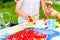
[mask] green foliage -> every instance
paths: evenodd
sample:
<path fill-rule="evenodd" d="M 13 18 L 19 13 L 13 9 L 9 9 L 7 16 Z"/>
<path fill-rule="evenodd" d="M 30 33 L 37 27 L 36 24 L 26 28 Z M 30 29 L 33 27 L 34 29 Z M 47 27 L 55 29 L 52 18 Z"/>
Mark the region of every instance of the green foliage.
<path fill-rule="evenodd" d="M 56 17 L 50 16 L 50 19 L 56 19 Z"/>
<path fill-rule="evenodd" d="M 54 3 L 58 0 L 52 0 L 53 4 Z"/>
<path fill-rule="evenodd" d="M 44 18 L 44 14 L 41 6 L 40 5 L 39 14 L 39 19 L 43 19 Z"/>
<path fill-rule="evenodd" d="M 9 8 L 1 8 L 0 11 L 1 13 L 5 12 L 9 12 L 11 14 L 12 18 L 12 23 L 17 23 L 18 16 L 16 15 L 15 10 L 15 6 L 13 6 Z M 9 18 L 10 17 L 6 16 L 8 17 L 4 16 L 6 22 L 8 22 Z M 1 9 L 2 9 L 2 10 L 1 11 Z"/>
<path fill-rule="evenodd" d="M 0 13 L 7 12 L 9 12 L 12 16 L 12 23 L 17 23 L 17 19 L 18 19 L 16 14 L 15 11 L 15 2 L 14 1 L 8 2 L 7 2 L 3 4 L 4 7 L 2 9 L 0 5 Z M 4 19 L 7 23 L 9 20 L 9 15 L 7 18 L 6 16 L 5 14 Z"/>
<path fill-rule="evenodd" d="M 12 0 L 0 0 L 1 2 L 6 3 L 8 1 L 14 1 Z"/>
<path fill-rule="evenodd" d="M 60 12 L 60 4 L 53 3 L 52 7 L 59 12 Z"/>
<path fill-rule="evenodd" d="M 0 0 L 0 8 L 2 8 L 7 7 L 5 8 L 10 7 L 15 5 L 15 4 L 14 0 Z"/>
<path fill-rule="evenodd" d="M 4 8 L 8 8 L 14 6 L 15 6 L 15 2 L 13 1 L 9 2 L 4 3 Z"/>
<path fill-rule="evenodd" d="M 9 15 L 5 14 L 3 17 L 4 21 L 7 23 L 8 23 L 10 19 Z M 6 20 L 7 19 L 9 20 Z"/>

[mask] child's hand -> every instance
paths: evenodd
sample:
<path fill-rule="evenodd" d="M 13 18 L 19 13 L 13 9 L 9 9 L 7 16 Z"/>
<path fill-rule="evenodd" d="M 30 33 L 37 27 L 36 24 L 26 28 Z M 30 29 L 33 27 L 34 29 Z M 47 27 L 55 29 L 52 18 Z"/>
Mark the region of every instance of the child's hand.
<path fill-rule="evenodd" d="M 28 16 L 30 16 L 30 15 L 25 13 L 25 14 L 22 15 L 22 16 L 25 20 L 29 20 Z"/>
<path fill-rule="evenodd" d="M 44 9 L 43 7 L 44 14 L 47 20 L 49 17 L 49 11 L 47 7 L 45 7 Z"/>

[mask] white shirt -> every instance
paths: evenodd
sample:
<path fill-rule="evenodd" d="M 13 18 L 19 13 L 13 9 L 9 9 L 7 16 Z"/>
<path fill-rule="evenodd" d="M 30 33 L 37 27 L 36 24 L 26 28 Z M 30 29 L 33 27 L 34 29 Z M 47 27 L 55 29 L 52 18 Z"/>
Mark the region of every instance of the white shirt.
<path fill-rule="evenodd" d="M 39 16 L 39 10 L 40 4 L 40 0 L 22 0 L 21 10 L 24 12 L 30 14 L 28 15 Z M 25 20 L 21 17 L 18 18 L 18 23 L 20 24 L 26 21 L 27 20 Z M 23 20 L 23 21 L 22 22 L 22 20 Z"/>

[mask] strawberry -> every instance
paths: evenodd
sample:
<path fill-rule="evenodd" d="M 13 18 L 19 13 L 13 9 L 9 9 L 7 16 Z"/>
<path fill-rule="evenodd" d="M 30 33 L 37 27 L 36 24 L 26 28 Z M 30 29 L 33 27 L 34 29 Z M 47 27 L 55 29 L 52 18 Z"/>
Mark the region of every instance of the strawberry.
<path fill-rule="evenodd" d="M 33 22 L 33 19 L 29 16 L 28 15 L 29 20 L 27 21 L 32 22 Z"/>

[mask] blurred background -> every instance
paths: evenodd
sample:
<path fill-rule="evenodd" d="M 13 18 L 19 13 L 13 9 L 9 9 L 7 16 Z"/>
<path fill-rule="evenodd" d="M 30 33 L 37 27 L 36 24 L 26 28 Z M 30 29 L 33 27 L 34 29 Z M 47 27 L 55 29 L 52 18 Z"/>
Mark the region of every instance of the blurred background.
<path fill-rule="evenodd" d="M 18 21 L 18 17 L 15 13 L 15 8 L 16 2 L 13 0 L 0 0 L 0 14 L 4 12 L 9 12 L 12 16 L 12 24 L 17 24 L 18 23 L 17 19 Z M 60 0 L 44 0 L 46 1 L 46 5 L 48 1 L 52 1 L 53 3 L 52 7 L 59 12 L 60 12 Z M 44 15 L 41 7 L 40 6 L 39 16 L 40 14 L 39 18 L 42 19 L 44 18 Z M 6 22 L 7 22 L 9 18 L 9 16 L 8 18 L 5 14 L 4 19 Z M 54 17 L 49 17 L 52 18 Z M 56 19 L 58 20 L 57 17 Z"/>
<path fill-rule="evenodd" d="M 16 4 L 14 0 L 0 0 L 0 14 L 4 12 L 9 12 L 11 14 L 12 18 L 12 24 L 17 24 L 17 18 L 18 18 L 16 14 L 15 13 L 15 6 Z M 4 18 L 5 22 L 8 22 L 9 20 L 9 16 L 8 18 L 5 14 Z"/>

